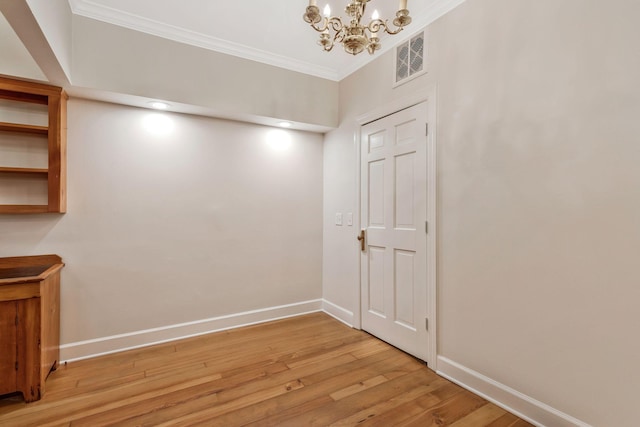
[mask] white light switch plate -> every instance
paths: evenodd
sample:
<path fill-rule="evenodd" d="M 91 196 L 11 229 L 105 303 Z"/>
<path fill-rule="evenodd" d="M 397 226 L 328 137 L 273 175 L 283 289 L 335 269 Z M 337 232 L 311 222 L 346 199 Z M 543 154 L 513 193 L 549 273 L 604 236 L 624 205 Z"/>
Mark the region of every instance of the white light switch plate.
<path fill-rule="evenodd" d="M 343 224 L 343 220 L 342 213 L 336 213 L 335 218 L 335 225 L 342 226 Z"/>
<path fill-rule="evenodd" d="M 350 212 L 346 214 L 346 220 L 347 226 L 353 226 L 353 213 Z"/>

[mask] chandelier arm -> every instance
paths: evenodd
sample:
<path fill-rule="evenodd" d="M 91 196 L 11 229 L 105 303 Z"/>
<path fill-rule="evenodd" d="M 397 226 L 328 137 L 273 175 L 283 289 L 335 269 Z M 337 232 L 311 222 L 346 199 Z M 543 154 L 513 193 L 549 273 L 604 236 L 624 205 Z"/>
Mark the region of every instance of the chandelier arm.
<path fill-rule="evenodd" d="M 333 41 L 335 43 L 342 43 L 345 37 L 346 37 L 346 33 L 343 26 L 343 28 L 336 32 L 334 36 Z"/>
<path fill-rule="evenodd" d="M 386 21 L 384 21 L 380 19 L 376 19 L 371 21 L 366 28 L 372 33 L 376 33 L 380 31 L 381 27 L 382 28 L 386 31 L 387 25 L 386 26 Z"/>
<path fill-rule="evenodd" d="M 402 31 L 404 27 L 402 26 L 398 27 L 397 26 L 395 30 L 390 30 L 388 25 L 387 25 L 385 21 L 384 30 L 385 32 L 391 35 L 393 35 L 397 34 Z"/>
<path fill-rule="evenodd" d="M 328 27 L 328 21 L 325 17 L 321 22 L 324 24 L 321 27 L 316 24 L 318 23 L 310 23 L 310 26 L 315 30 L 318 32 L 324 32 Z"/>
<path fill-rule="evenodd" d="M 344 25 L 342 21 L 339 17 L 330 17 L 332 18 L 328 19 L 327 26 L 328 28 L 330 26 L 333 31 L 338 32 L 342 31 L 344 27 Z"/>
<path fill-rule="evenodd" d="M 366 28 L 372 33 L 377 33 L 382 29 L 387 33 L 391 35 L 397 34 L 403 30 L 404 26 L 396 27 L 395 30 L 391 29 L 388 20 L 382 20 L 378 19 L 370 22 Z"/>

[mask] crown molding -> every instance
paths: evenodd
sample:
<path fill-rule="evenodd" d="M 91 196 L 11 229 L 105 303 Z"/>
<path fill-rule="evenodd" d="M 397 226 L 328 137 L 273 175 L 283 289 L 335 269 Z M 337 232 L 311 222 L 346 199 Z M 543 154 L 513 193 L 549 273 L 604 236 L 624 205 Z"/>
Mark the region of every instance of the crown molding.
<path fill-rule="evenodd" d="M 93 19 L 178 42 L 246 59 L 285 69 L 334 81 L 338 81 L 338 70 L 298 60 L 207 35 L 150 19 L 95 3 L 90 0 L 69 0 L 72 12 L 77 15 Z"/>
<path fill-rule="evenodd" d="M 289 70 L 338 82 L 374 60 L 380 55 L 387 52 L 417 33 L 418 31 L 403 31 L 404 34 L 396 36 L 391 43 L 388 38 L 383 40 L 383 48 L 375 55 L 362 55 L 355 57 L 347 68 L 340 70 L 320 66 L 229 41 L 210 36 L 153 20 L 102 5 L 90 0 L 68 0 L 74 14 L 182 43 L 246 59 Z M 462 3 L 467 0 L 435 0 L 424 10 L 420 11 L 419 15 L 412 15 L 413 20 L 410 29 L 422 29 Z"/>

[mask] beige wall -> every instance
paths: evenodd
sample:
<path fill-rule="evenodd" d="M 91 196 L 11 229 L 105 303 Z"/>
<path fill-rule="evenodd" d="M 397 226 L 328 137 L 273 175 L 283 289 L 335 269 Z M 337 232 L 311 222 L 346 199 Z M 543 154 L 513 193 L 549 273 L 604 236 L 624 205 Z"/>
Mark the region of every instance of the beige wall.
<path fill-rule="evenodd" d="M 325 140 L 325 170 L 338 174 L 325 179 L 325 222 L 324 297 L 348 310 L 357 311 L 357 299 L 352 278 L 357 276 L 357 252 L 353 252 L 353 230 L 332 226 L 331 215 L 337 209 L 355 209 L 355 161 L 352 140 L 356 115 L 434 84 L 437 88 L 437 114 L 439 239 L 438 262 L 438 354 L 594 426 L 637 426 L 637 401 L 640 377 L 635 365 L 640 358 L 640 341 L 635 337 L 640 329 L 638 255 L 640 251 L 640 145 L 640 85 L 639 25 L 640 3 L 633 1 L 577 1 L 470 0 L 429 27 L 430 74 L 396 89 L 390 88 L 393 54 L 388 54 L 341 82 L 341 126 Z M 344 281 L 328 273 L 344 270 Z"/>
<path fill-rule="evenodd" d="M 67 264 L 63 272 L 61 326 L 63 344 L 298 302 L 321 298 L 322 204 L 322 135 L 292 131 L 281 131 L 292 137 L 290 150 L 276 151 L 267 144 L 273 128 L 220 120 L 158 112 L 76 99 L 69 101 L 68 136 L 68 213 L 63 215 L 0 215 L 0 256 L 59 253 Z M 145 129 L 149 117 L 165 116 L 170 128 L 166 133 Z"/>

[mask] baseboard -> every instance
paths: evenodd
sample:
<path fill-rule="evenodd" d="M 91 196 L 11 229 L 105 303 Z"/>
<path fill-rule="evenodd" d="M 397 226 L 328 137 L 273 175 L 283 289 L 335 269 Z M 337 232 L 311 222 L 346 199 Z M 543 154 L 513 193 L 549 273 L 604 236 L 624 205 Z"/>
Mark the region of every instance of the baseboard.
<path fill-rule="evenodd" d="M 523 419 L 539 427 L 591 427 L 591 426 L 575 418 L 494 380 L 442 356 L 438 356 L 437 369 L 438 374 L 488 400 Z"/>
<path fill-rule="evenodd" d="M 313 300 L 250 311 L 162 327 L 138 331 L 90 340 L 60 345 L 60 361 L 65 362 L 80 360 L 176 340 L 234 328 L 256 324 L 309 313 L 322 310 L 324 303 L 321 299 Z"/>
<path fill-rule="evenodd" d="M 333 317 L 350 327 L 354 328 L 354 313 L 327 300 L 323 299 L 322 302 L 322 311 L 323 311 Z"/>

